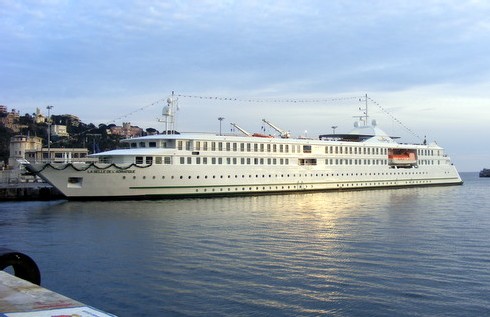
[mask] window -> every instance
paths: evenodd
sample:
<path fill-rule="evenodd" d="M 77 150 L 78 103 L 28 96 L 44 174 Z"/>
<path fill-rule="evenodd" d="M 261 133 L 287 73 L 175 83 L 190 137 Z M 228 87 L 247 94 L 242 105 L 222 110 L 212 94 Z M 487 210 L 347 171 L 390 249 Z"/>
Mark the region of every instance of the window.
<path fill-rule="evenodd" d="M 156 157 L 155 158 L 155 163 L 158 164 L 162 164 L 162 157 L 158 157 L 160 156 Z"/>
<path fill-rule="evenodd" d="M 152 148 L 156 148 L 156 142 L 149 142 L 149 147 Z"/>
<path fill-rule="evenodd" d="M 135 159 L 135 163 L 138 164 L 143 164 L 143 157 L 141 156 L 137 156 Z"/>
<path fill-rule="evenodd" d="M 149 156 L 148 155 L 145 159 L 146 164 L 151 165 L 153 161 L 153 157 Z"/>
<path fill-rule="evenodd" d="M 303 148 L 303 153 L 310 153 L 312 152 L 312 148 L 311 145 L 304 145 Z"/>
<path fill-rule="evenodd" d="M 139 145 L 142 149 L 143 148 L 145 147 L 145 142 L 140 142 Z"/>
<path fill-rule="evenodd" d="M 317 160 L 315 159 L 299 159 L 299 165 L 317 165 Z"/>
<path fill-rule="evenodd" d="M 164 158 L 164 164 L 171 164 L 171 157 L 167 157 L 169 156 L 165 157 Z"/>

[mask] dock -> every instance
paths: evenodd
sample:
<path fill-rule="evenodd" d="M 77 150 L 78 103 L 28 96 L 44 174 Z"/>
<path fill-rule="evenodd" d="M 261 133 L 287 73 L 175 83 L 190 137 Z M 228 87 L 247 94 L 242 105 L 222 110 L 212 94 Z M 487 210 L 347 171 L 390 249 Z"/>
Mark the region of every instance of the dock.
<path fill-rule="evenodd" d="M 0 317 L 40 317 L 63 316 L 92 317 L 115 317 L 115 315 L 109 314 L 83 304 L 75 300 L 36 285 L 12 275 L 4 271 L 0 271 Z"/>
<path fill-rule="evenodd" d="M 25 200 L 48 200 L 63 199 L 64 197 L 57 189 L 46 183 L 0 183 L 0 200 L 6 201 Z"/>
<path fill-rule="evenodd" d="M 41 282 L 40 272 L 35 262 L 25 254 L 4 248 L 0 248 L 0 317 L 75 317 L 116 317 L 116 316 L 86 305 L 78 301 L 44 288 L 40 286 Z M 10 274 L 9 271 L 13 271 L 15 275 Z M 8 268 L 8 272 L 3 270 Z"/>

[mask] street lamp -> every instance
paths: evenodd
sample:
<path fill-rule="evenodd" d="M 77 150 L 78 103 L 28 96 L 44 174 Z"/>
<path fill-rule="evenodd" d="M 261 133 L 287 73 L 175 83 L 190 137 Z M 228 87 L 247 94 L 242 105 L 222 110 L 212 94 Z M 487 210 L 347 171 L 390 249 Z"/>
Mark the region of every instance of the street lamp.
<path fill-rule="evenodd" d="M 220 123 L 219 135 L 221 136 L 222 134 L 222 121 L 226 118 L 222 117 L 218 117 L 218 119 Z"/>
<path fill-rule="evenodd" d="M 335 129 L 339 126 L 332 126 L 333 132 L 334 135 L 335 133 Z"/>
<path fill-rule="evenodd" d="M 48 162 L 52 161 L 51 160 L 50 147 L 51 140 L 50 142 L 51 126 L 50 110 L 54 107 L 50 105 L 46 106 L 46 107 L 48 111 L 48 117 L 47 121 L 48 127 L 48 141 L 47 139 L 48 147 Z"/>

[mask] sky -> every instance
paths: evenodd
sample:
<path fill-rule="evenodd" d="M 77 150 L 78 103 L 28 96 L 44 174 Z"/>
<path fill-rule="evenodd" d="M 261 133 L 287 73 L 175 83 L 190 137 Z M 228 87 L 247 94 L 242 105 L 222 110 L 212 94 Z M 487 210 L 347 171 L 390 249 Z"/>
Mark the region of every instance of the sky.
<path fill-rule="evenodd" d="M 228 132 L 232 122 L 251 132 L 261 132 L 264 117 L 293 135 L 315 136 L 331 132 L 334 125 L 338 133 L 348 133 L 367 93 L 369 114 L 390 135 L 400 136 L 402 142 L 421 142 L 424 137 L 444 147 L 459 171 L 477 171 L 485 167 L 490 168 L 489 123 L 490 109 L 490 1 L 439 0 L 407 1 L 301 0 L 143 1 L 0 0 L 0 103 L 23 114 L 32 113 L 38 108 L 46 114 L 46 106 L 53 106 L 51 114 L 75 114 L 85 123 L 130 123 L 145 128 L 164 129 L 157 120 L 168 96 L 174 91 L 180 101 L 176 128 L 181 131 L 219 131 L 218 117 L 224 117 L 221 128 Z M 187 97 L 209 97 L 213 99 Z"/>

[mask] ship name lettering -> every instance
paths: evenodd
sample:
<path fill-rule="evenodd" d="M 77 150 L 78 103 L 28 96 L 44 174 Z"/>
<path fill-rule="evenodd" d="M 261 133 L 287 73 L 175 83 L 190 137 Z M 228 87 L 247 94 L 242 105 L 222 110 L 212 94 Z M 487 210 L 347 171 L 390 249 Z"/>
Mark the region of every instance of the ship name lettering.
<path fill-rule="evenodd" d="M 132 170 L 90 170 L 86 172 L 89 173 L 96 173 L 103 174 L 120 173 L 133 173 L 136 171 Z"/>

